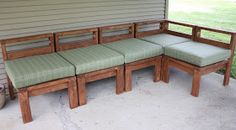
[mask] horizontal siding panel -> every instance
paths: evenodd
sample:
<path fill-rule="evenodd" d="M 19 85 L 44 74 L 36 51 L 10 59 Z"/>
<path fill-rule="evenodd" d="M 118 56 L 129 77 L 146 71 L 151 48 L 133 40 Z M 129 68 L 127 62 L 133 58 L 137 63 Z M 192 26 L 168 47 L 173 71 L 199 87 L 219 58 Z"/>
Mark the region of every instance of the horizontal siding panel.
<path fill-rule="evenodd" d="M 0 79 L 0 84 L 6 84 L 7 83 L 7 79 L 2 79 L 1 81 Z"/>
<path fill-rule="evenodd" d="M 0 69 L 0 75 L 3 74 L 7 73 L 6 72 L 5 69 Z"/>
<path fill-rule="evenodd" d="M 71 26 L 75 27 L 78 26 L 83 26 L 86 24 L 92 23 L 92 24 L 111 23 L 116 20 L 121 21 L 119 20 L 124 19 L 127 21 L 131 21 L 134 19 L 136 20 L 137 18 L 142 17 L 148 15 L 148 16 L 151 15 L 151 16 L 156 15 L 157 18 L 158 16 L 159 15 L 155 12 L 147 12 L 141 13 L 141 12 L 138 14 L 134 14 L 135 17 L 131 18 L 126 14 L 120 15 L 116 15 L 110 14 L 112 15 L 107 15 L 101 18 L 101 16 L 86 17 L 78 18 L 74 18 L 58 20 L 57 19 L 56 23 L 53 21 L 49 21 L 43 22 L 45 21 L 30 23 L 26 24 L 28 25 L 22 24 L 20 24 L 24 26 L 20 27 L 22 26 L 16 26 L 6 25 L 1 28 L 0 31 L 6 33 L 4 34 L 9 34 L 7 33 L 13 31 L 15 32 L 19 30 L 22 32 L 20 33 L 24 33 L 28 31 L 47 30 L 53 30 L 57 29 L 61 27 L 66 28 L 64 27 Z M 78 22 L 84 22 L 84 24 L 78 25 Z M 161 13 L 162 15 L 165 13 Z M 65 24 L 64 26 L 62 25 Z M 3 29 L 5 30 L 2 30 Z"/>
<path fill-rule="evenodd" d="M 98 19 L 108 19 L 119 18 L 130 17 L 130 16 L 131 13 L 132 15 L 132 17 L 150 15 L 164 15 L 164 12 L 161 12 L 161 11 L 157 13 L 158 10 L 154 9 L 148 9 L 147 11 L 131 10 L 122 11 L 118 11 L 108 12 L 109 11 L 101 12 L 95 12 L 90 14 L 84 13 L 76 15 L 67 15 L 63 17 L 52 17 L 52 16 L 44 19 L 40 19 L 38 21 L 36 17 L 35 21 L 26 20 L 28 19 L 22 21 L 20 20 L 9 20 L 9 24 L 6 19 L 5 21 L 4 19 L 4 23 L 1 19 L 0 22 L 0 26 L 2 26 L 0 29 L 0 31 L 13 30 L 17 29 L 34 27 L 45 26 L 50 26 L 56 23 L 58 24 L 62 24 L 78 22 L 89 21 L 94 21 Z M 126 13 L 129 12 L 130 14 L 128 14 Z"/>
<path fill-rule="evenodd" d="M 75 23 L 67 24 L 55 24 L 51 26 L 47 27 L 39 27 L 20 29 L 16 30 L 12 30 L 4 31 L 4 32 L 3 34 L 0 34 L 0 39 L 15 37 L 19 37 L 23 36 L 30 35 L 38 34 L 51 32 L 53 30 L 54 32 L 70 30 L 87 28 L 88 27 L 96 27 L 106 25 L 111 25 L 119 23 L 119 24 L 124 23 L 128 23 L 134 21 L 140 21 L 148 19 L 161 19 L 164 17 L 162 16 L 155 16 L 151 15 L 149 16 L 145 16 L 145 17 L 141 15 L 141 16 L 133 18 L 128 17 L 122 18 L 104 19 L 93 21 L 84 21 L 84 23 L 82 24 Z M 3 31 L 0 31 L 1 32 L 3 32 Z"/>
<path fill-rule="evenodd" d="M 79 1 L 78 1 L 74 3 L 69 3 L 69 1 L 67 1 L 67 3 L 48 5 L 40 5 L 34 6 L 30 5 L 26 6 L 16 6 L 18 7 L 11 6 L 1 7 L 0 9 L 1 13 L 6 13 L 23 12 L 27 12 L 31 11 L 32 12 L 48 10 L 59 10 L 64 9 L 79 8 L 83 8 L 94 7 L 92 8 L 101 7 L 105 7 L 109 6 L 113 7 L 114 6 L 118 6 L 120 5 L 125 6 L 130 5 L 130 6 L 138 4 L 141 5 L 157 3 L 155 4 L 165 3 L 163 2 L 158 2 L 158 0 L 150 0 L 142 1 L 122 0 L 118 0 L 116 1 L 108 1 L 90 2 L 86 2 L 82 3 Z M 55 1 L 57 0 L 53 0 Z"/>
<path fill-rule="evenodd" d="M 98 8 L 93 8 L 77 9 L 77 11 L 73 12 L 66 12 L 64 10 L 60 10 L 65 12 L 60 13 L 57 12 L 53 14 L 47 14 L 50 12 L 45 12 L 44 15 L 34 14 L 34 16 L 23 17 L 19 17 L 19 13 L 18 16 L 13 16 L 8 14 L 7 17 L 11 16 L 14 18 L 7 18 L 2 16 L 0 19 L 0 25 L 6 24 L 4 25 L 12 24 L 16 24 L 23 23 L 27 22 L 28 23 L 40 21 L 46 21 L 64 19 L 70 18 L 85 17 L 92 17 L 97 15 L 100 16 L 115 14 L 125 14 L 123 13 L 130 14 L 138 13 L 135 11 L 142 12 L 159 12 L 163 11 L 163 7 L 160 7 L 156 5 L 142 5 L 144 6 L 139 6 L 131 8 L 128 6 L 114 7 L 113 9 L 112 7 L 97 9 Z M 113 10 L 112 12 L 109 10 Z M 79 11 L 80 13 L 77 12 Z M 146 8 L 148 9 L 145 9 Z"/>
<path fill-rule="evenodd" d="M 5 67 L 3 63 L 0 64 L 0 69 L 4 69 L 4 67 Z"/>
<path fill-rule="evenodd" d="M 1 4 L 0 6 L 1 8 L 18 7 L 35 6 L 39 6 L 48 5 L 52 6 L 61 5 L 67 5 L 81 4 L 107 4 L 109 2 L 115 2 L 119 3 L 121 2 L 125 2 L 128 0 L 88 0 L 90 1 L 86 0 L 42 0 L 38 1 L 32 0 L 1 0 Z M 148 0 L 150 1 L 145 1 L 148 2 L 154 1 L 157 2 L 163 2 L 161 3 L 165 2 L 161 0 Z M 138 1 L 142 2 L 144 0 L 129 0 L 129 1 L 134 3 Z"/>
<path fill-rule="evenodd" d="M 68 0 L 70 1 L 62 0 L 44 0 L 40 1 L 28 0 L 12 0 L 10 1 L 1 1 L 0 8 L 0 39 L 16 37 L 51 32 L 65 31 L 67 30 L 84 28 L 93 26 L 94 27 L 99 26 L 108 25 L 119 23 L 125 23 L 143 20 L 146 19 L 158 19 L 164 18 L 165 8 L 165 0 L 145 0 L 147 1 L 139 0 L 92 0 L 88 1 L 84 0 Z"/>
<path fill-rule="evenodd" d="M 112 6 L 106 7 L 87 8 L 74 8 L 66 9 L 52 10 L 54 11 L 48 10 L 38 11 L 33 13 L 29 11 L 30 12 L 17 12 L 13 13 L 10 15 L 7 13 L 2 13 L 2 15 L 0 11 L 0 13 L 2 17 L 0 19 L 7 19 L 24 18 L 36 18 L 42 16 L 50 16 L 54 15 L 54 16 L 58 15 L 69 14 L 78 14 L 78 12 L 82 13 L 87 12 L 102 11 L 119 10 L 130 9 L 130 10 L 139 8 L 140 9 L 147 7 L 150 8 L 156 8 L 162 10 L 163 6 L 156 4 L 149 4 L 147 5 L 143 5 L 127 6 L 123 6 L 121 5 L 113 7 Z"/>
<path fill-rule="evenodd" d="M 3 80 L 7 78 L 5 72 L 4 74 L 0 74 L 0 80 Z"/>

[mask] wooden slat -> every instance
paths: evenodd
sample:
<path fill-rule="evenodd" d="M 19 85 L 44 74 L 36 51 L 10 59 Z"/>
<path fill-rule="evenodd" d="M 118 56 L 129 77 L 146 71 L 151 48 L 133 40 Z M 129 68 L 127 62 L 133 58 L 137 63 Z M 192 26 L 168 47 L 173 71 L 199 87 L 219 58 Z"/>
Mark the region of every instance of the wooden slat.
<path fill-rule="evenodd" d="M 145 25 L 154 24 L 156 24 L 164 22 L 164 20 L 160 19 L 162 20 L 152 20 L 146 21 L 138 22 L 134 23 L 138 26 L 137 27 Z"/>
<path fill-rule="evenodd" d="M 227 49 L 230 49 L 230 44 L 229 44 L 222 42 L 214 40 L 212 40 L 204 38 L 198 38 L 197 41 L 203 43 L 209 44 L 215 46 Z"/>
<path fill-rule="evenodd" d="M 191 35 L 179 32 L 170 30 L 166 30 L 168 31 L 164 31 L 164 32 L 169 34 L 178 36 L 187 38 L 192 39 L 193 37 L 193 35 Z"/>
<path fill-rule="evenodd" d="M 206 27 L 200 26 L 202 27 L 198 26 L 200 28 L 198 29 L 205 30 L 214 32 L 226 34 L 230 34 L 230 35 L 234 33 L 236 33 L 235 31 L 226 30 L 213 28 Z"/>
<path fill-rule="evenodd" d="M 51 52 L 51 47 L 40 47 L 38 48 L 32 48 L 28 50 L 18 50 L 16 51 L 8 52 L 7 56 L 8 58 L 6 59 L 10 60 L 24 57 L 37 55 L 46 54 Z"/>
<path fill-rule="evenodd" d="M 225 61 L 227 60 L 223 61 L 210 65 L 200 68 L 201 75 L 204 75 L 212 72 L 216 72 L 216 71 L 226 67 L 226 64 L 230 61 Z"/>
<path fill-rule="evenodd" d="M 55 33 L 55 39 L 56 49 L 57 51 L 61 51 L 71 49 L 79 48 L 88 46 L 98 44 L 98 29 L 96 28 L 88 28 L 90 29 L 77 30 L 62 32 Z M 64 41 L 63 45 L 61 42 L 60 44 L 60 39 L 67 36 L 78 36 L 83 35 L 88 33 L 91 33 L 92 37 L 92 39 L 88 39 L 80 41 L 67 42 L 66 44 Z"/>
<path fill-rule="evenodd" d="M 159 24 L 161 25 L 164 21 L 165 20 L 148 20 L 150 21 L 136 22 L 135 25 L 135 37 L 137 38 L 153 35 L 158 34 L 162 32 L 163 30 L 161 28 L 155 29 L 155 28 L 152 30 L 144 31 L 140 31 L 140 27 L 141 28 L 146 25 L 150 25 Z"/>
<path fill-rule="evenodd" d="M 180 60 L 169 57 L 168 58 L 168 63 L 170 67 L 176 67 L 178 69 L 182 70 L 191 74 L 193 74 L 193 72 L 196 68 L 197 69 L 199 68 L 195 66 L 185 62 L 181 61 Z"/>
<path fill-rule="evenodd" d="M 2 49 L 2 52 L 4 60 L 10 60 L 23 57 L 30 56 L 38 55 L 42 54 L 46 54 L 51 53 L 55 51 L 54 48 L 54 37 L 52 33 L 48 33 L 48 34 L 35 35 L 31 36 L 27 36 L 18 38 L 6 39 L 0 41 Z M 7 45 L 15 44 L 17 43 L 24 44 L 24 42 L 26 42 L 40 39 L 44 39 L 46 38 L 50 41 L 49 45 L 44 47 L 30 48 L 21 50 L 7 51 L 6 46 Z"/>
<path fill-rule="evenodd" d="M 68 82 L 68 78 L 63 78 L 65 79 L 60 79 L 49 82 L 41 83 L 43 84 L 33 85 L 27 88 L 27 90 L 32 92 L 35 91 L 36 91 L 43 88 L 48 88 L 48 87 L 57 85 L 67 83 Z M 66 85 L 65 88 L 67 87 Z"/>
<path fill-rule="evenodd" d="M 0 43 L 3 44 L 11 44 L 19 42 L 23 42 L 28 41 L 40 39 L 53 37 L 53 34 L 51 33 L 47 33 L 49 34 L 42 34 L 38 35 L 28 36 L 17 38 L 6 39 L 0 40 Z"/>
<path fill-rule="evenodd" d="M 61 51 L 66 50 L 78 48 L 87 47 L 88 46 L 97 44 L 97 42 L 93 40 L 83 40 L 85 41 L 74 42 L 64 43 L 58 46 L 60 47 L 57 47 L 57 51 Z"/>
<path fill-rule="evenodd" d="M 101 27 L 99 29 L 99 43 L 107 43 L 120 40 L 124 39 L 133 38 L 134 38 L 134 24 L 119 24 L 121 25 L 116 25 Z M 110 36 L 104 36 L 103 33 L 107 31 L 111 31 L 124 30 L 124 29 L 128 30 L 128 33 L 126 34 L 122 34 Z"/>
<path fill-rule="evenodd" d="M 131 63 L 125 65 L 127 69 L 129 69 L 133 71 L 134 70 L 138 70 L 139 69 L 148 67 L 153 65 L 153 67 L 156 63 L 156 61 L 160 61 L 162 57 L 163 56 L 157 56 L 159 57 L 155 57 L 142 60 Z"/>
<path fill-rule="evenodd" d="M 168 20 L 165 21 L 169 22 L 167 23 L 174 24 L 187 27 L 191 27 L 192 28 L 196 26 L 197 25 L 191 24 L 180 22 Z"/>

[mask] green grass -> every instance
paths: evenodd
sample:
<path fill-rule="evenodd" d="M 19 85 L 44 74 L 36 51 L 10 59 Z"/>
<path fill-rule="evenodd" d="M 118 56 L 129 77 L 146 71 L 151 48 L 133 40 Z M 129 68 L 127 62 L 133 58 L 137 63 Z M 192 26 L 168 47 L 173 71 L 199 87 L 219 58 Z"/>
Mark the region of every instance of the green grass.
<path fill-rule="evenodd" d="M 169 0 L 169 6 L 170 4 L 169 13 L 169 19 L 184 22 L 200 25 L 209 27 L 222 29 L 227 30 L 236 31 L 236 0 Z M 203 33 L 203 36 L 206 37 L 219 40 L 221 41 L 228 42 L 230 41 L 230 37 L 226 35 L 223 35 L 215 33 L 210 33 L 206 31 L 206 32 Z M 232 77 L 236 78 L 236 52 L 235 50 L 234 64 L 233 62 L 232 71 Z M 170 27 L 176 30 L 176 29 L 181 31 L 184 32 L 189 33 L 189 29 L 187 28 L 182 28 L 174 26 Z"/>

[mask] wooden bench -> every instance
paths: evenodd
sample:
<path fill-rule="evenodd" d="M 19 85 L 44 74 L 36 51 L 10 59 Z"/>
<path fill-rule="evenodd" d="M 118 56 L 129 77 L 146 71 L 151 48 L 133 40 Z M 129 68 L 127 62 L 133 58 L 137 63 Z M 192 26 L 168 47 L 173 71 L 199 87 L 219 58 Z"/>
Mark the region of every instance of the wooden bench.
<path fill-rule="evenodd" d="M 154 82 L 160 81 L 161 77 L 161 61 L 162 57 L 161 55 L 163 52 L 161 47 L 141 40 L 137 39 L 134 38 L 134 24 L 130 23 L 131 24 L 125 24 L 109 26 L 101 27 L 99 29 L 99 43 L 105 46 L 118 52 L 123 55 L 124 55 L 125 59 L 125 91 L 131 91 L 132 89 L 132 73 L 133 71 L 152 66 L 154 66 Z M 115 34 L 107 36 L 103 34 L 107 32 L 114 32 Z M 125 29 L 127 33 L 115 33 L 118 31 L 124 31 Z M 146 53 L 149 51 L 151 52 L 156 51 L 156 53 L 150 54 Z M 145 53 L 143 49 L 147 49 Z M 125 46 L 123 48 L 119 47 L 121 46 Z M 132 53 L 132 56 L 130 56 L 130 53 Z M 129 59 L 130 57 L 134 59 Z M 139 55 L 140 56 L 135 56 L 135 55 Z"/>
<path fill-rule="evenodd" d="M 66 59 L 72 63 L 76 67 L 77 71 L 76 70 L 77 79 L 79 105 L 83 105 L 86 104 L 86 83 L 94 81 L 111 77 L 115 76 L 116 78 L 116 94 L 121 94 L 124 90 L 124 79 L 123 77 L 124 73 L 123 60 L 123 56 L 113 51 L 102 46 L 98 45 L 98 30 L 97 28 L 94 28 L 90 29 L 76 30 L 72 31 L 62 32 L 55 33 L 56 49 L 59 54 Z M 89 33 L 93 36 L 90 38 L 81 40 L 77 40 L 72 42 L 66 42 L 62 44 L 60 41 L 63 37 L 85 35 L 83 34 L 87 34 Z M 94 69 L 93 68 L 89 68 L 89 70 L 85 71 L 79 71 L 80 66 L 84 64 L 82 62 L 86 62 L 86 60 L 93 60 L 95 61 L 90 61 L 86 63 L 87 67 L 90 64 L 96 64 L 94 65 L 98 67 Z M 115 66 L 103 67 L 109 64 L 105 64 L 106 60 L 113 59 L 114 57 L 119 60 L 122 59 L 121 63 L 118 64 L 118 62 Z M 78 56 L 77 58 L 71 58 L 66 54 L 70 54 L 68 53 L 74 54 Z M 104 63 L 102 68 L 97 62 L 101 62 L 99 60 Z M 79 57 L 80 55 L 83 56 L 83 55 L 87 58 L 83 61 L 83 57 Z M 110 56 L 103 56 L 107 54 L 106 53 L 110 54 Z M 99 53 L 96 52 L 101 49 L 102 51 Z M 80 65 L 76 60 L 81 61 Z M 93 51 L 89 51 L 92 47 Z M 105 57 L 99 57 L 100 55 Z M 98 57 L 95 60 L 94 57 Z M 69 50 L 69 49 L 73 49 L 74 50 Z M 72 52 L 75 51 L 77 52 Z"/>
<path fill-rule="evenodd" d="M 167 56 L 166 53 L 163 55 L 162 66 L 162 80 L 167 83 L 169 82 L 169 68 L 174 67 L 187 72 L 193 75 L 192 90 L 191 94 L 197 97 L 199 94 L 200 82 L 201 76 L 218 70 L 223 68 L 227 68 L 226 69 L 224 77 L 224 86 L 227 86 L 229 83 L 231 67 L 233 62 L 234 53 L 236 41 L 236 33 L 234 32 L 226 31 L 204 27 L 183 23 L 173 21 L 165 20 L 154 20 L 152 21 L 148 21 L 136 23 L 136 36 L 137 38 L 141 38 L 147 36 L 165 33 L 177 36 L 187 38 L 192 40 L 189 43 L 193 44 L 191 43 L 198 44 L 208 44 L 206 45 L 201 45 L 204 46 L 209 47 L 220 50 L 220 48 L 224 48 L 221 50 L 228 50 L 230 51 L 230 55 L 228 59 L 223 59 L 214 63 L 207 65 L 196 65 L 177 58 L 173 58 L 173 56 Z M 225 43 L 223 42 L 202 37 L 202 30 L 230 35 L 231 37 L 230 43 Z M 191 34 L 188 34 L 176 31 L 171 30 L 169 27 L 170 24 L 173 24 L 191 28 L 192 30 Z M 155 24 L 160 23 L 160 28 L 155 30 L 141 32 L 140 33 L 139 28 L 144 25 Z M 178 47 L 180 45 L 173 45 Z M 187 47 L 187 42 L 185 42 L 185 43 Z M 164 48 L 170 48 L 168 46 Z M 181 45 L 183 46 L 183 42 Z M 167 51 L 167 49 L 164 50 Z"/>
<path fill-rule="evenodd" d="M 14 64 L 19 65 L 23 64 L 24 60 L 28 62 L 26 63 L 31 63 L 30 60 L 36 58 L 40 58 L 37 56 L 41 55 L 42 60 L 45 55 L 54 55 L 55 48 L 54 47 L 54 38 L 52 33 L 49 34 L 45 34 L 12 39 L 0 40 L 1 44 L 5 65 L 9 63 L 11 66 L 9 64 L 9 72 L 7 73 L 13 74 L 15 74 L 10 72 L 14 70 Z M 28 86 L 20 85 L 20 83 L 18 83 L 16 87 L 15 85 L 14 87 L 17 88 L 18 93 L 18 97 L 22 115 L 23 121 L 25 123 L 31 122 L 32 118 L 29 100 L 30 95 L 31 96 L 35 96 L 43 94 L 60 90 L 68 88 L 68 91 L 70 108 L 74 108 L 78 106 L 76 80 L 75 76 L 71 76 L 69 77 L 63 77 L 59 79 L 54 79 L 52 80 L 39 83 Z M 34 48 L 30 48 L 21 50 L 7 51 L 7 47 L 10 45 L 15 44 L 21 44 L 27 42 L 36 40 L 40 40 L 41 39 L 45 39 L 49 40 L 49 44 L 46 46 Z M 13 87 L 13 83 L 17 82 L 15 78 L 18 76 L 11 75 L 11 76 L 8 76 L 8 85 L 10 95 L 11 99 L 14 99 L 14 94 Z M 18 69 L 23 69 L 23 71 L 28 69 L 27 66 L 17 66 L 21 68 L 16 68 Z M 45 66 L 45 64 L 47 65 L 48 64 L 43 61 L 42 61 Z M 66 62 L 62 58 L 62 63 Z M 55 58 L 60 56 L 57 56 L 55 53 Z M 25 72 L 31 74 L 33 73 Z M 11 80 L 9 77 L 13 78 Z M 21 72 L 20 70 L 18 71 Z"/>

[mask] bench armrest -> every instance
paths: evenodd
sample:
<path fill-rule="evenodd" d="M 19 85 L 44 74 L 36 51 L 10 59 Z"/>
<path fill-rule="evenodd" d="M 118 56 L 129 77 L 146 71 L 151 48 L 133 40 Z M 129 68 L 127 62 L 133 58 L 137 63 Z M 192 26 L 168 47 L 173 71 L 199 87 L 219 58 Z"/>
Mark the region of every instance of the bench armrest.
<path fill-rule="evenodd" d="M 174 24 L 184 26 L 193 28 L 192 29 L 192 39 L 195 41 L 201 42 L 213 45 L 224 48 L 229 49 L 230 49 L 232 45 L 230 44 L 234 44 L 232 42 L 228 43 L 226 43 L 219 41 L 211 39 L 209 39 L 201 37 L 202 31 L 203 30 L 204 30 L 216 33 L 225 34 L 231 35 L 231 42 L 233 37 L 233 36 L 235 33 L 235 32 L 223 30 L 221 29 L 217 29 L 201 26 L 190 24 L 179 22 L 169 20 L 165 20 L 166 22 L 170 24 Z M 177 32 L 167 29 L 167 31 L 165 32 L 170 33 L 176 35 L 177 33 L 177 35 L 181 32 Z"/>

